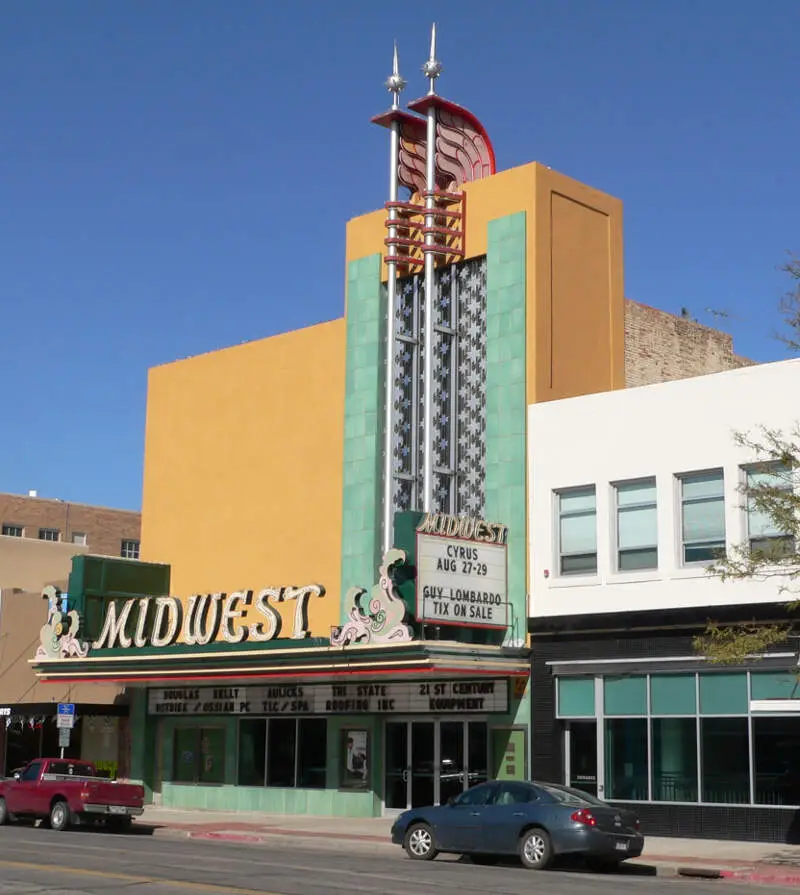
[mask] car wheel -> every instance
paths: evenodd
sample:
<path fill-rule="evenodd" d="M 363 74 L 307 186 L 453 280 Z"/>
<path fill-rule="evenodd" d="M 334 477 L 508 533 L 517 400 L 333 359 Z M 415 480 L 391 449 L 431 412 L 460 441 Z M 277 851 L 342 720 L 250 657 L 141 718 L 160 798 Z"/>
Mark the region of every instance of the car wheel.
<path fill-rule="evenodd" d="M 525 832 L 519 842 L 519 853 L 522 864 L 529 869 L 542 870 L 547 868 L 552 861 L 553 854 L 551 840 L 546 831 L 540 828 L 534 828 Z"/>
<path fill-rule="evenodd" d="M 427 861 L 432 860 L 436 857 L 438 853 L 435 847 L 432 828 L 426 824 L 422 823 L 412 825 L 408 830 L 404 840 L 404 847 L 407 854 L 412 860 Z"/>
<path fill-rule="evenodd" d="M 498 856 L 483 854 L 470 854 L 469 857 L 472 863 L 483 866 L 492 866 L 497 864 L 499 860 Z"/>
<path fill-rule="evenodd" d="M 50 827 L 55 831 L 63 831 L 68 828 L 70 821 L 70 810 L 68 804 L 64 801 L 57 801 L 52 806 L 50 814 Z"/>
<path fill-rule="evenodd" d="M 5 799 L 0 797 L 0 825 L 4 825 L 8 823 L 10 818 Z"/>

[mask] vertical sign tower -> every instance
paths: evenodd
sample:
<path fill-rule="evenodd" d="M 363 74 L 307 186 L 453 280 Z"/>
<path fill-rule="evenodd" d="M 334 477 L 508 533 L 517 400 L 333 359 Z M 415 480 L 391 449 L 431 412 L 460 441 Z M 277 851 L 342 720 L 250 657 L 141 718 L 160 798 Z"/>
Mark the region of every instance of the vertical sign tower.
<path fill-rule="evenodd" d="M 393 97 L 390 109 L 372 120 L 390 130 L 390 163 L 385 246 L 387 313 L 386 325 L 381 543 L 384 553 L 392 546 L 394 514 L 405 509 L 481 516 L 483 505 L 485 406 L 485 257 L 468 260 L 465 243 L 466 183 L 490 176 L 496 171 L 494 153 L 486 131 L 471 112 L 437 95 L 435 86 L 443 67 L 436 57 L 437 29 L 432 27 L 429 55 L 421 70 L 428 83 L 428 93 L 401 110 L 399 96 L 406 83 L 399 73 L 397 47 L 394 52 L 393 71 L 385 85 Z M 400 186 L 409 194 L 400 198 Z"/>

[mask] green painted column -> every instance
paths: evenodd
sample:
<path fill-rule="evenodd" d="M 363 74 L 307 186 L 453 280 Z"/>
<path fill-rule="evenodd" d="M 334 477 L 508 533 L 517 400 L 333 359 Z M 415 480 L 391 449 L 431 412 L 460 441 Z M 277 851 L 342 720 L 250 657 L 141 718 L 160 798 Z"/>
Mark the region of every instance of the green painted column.
<path fill-rule="evenodd" d="M 346 381 L 344 439 L 342 564 L 341 595 L 344 606 L 344 596 L 350 587 L 357 586 L 369 589 L 375 581 L 379 559 L 382 467 L 383 382 L 386 299 L 380 276 L 381 255 L 376 254 L 350 262 L 348 269 L 346 315 Z"/>
<path fill-rule="evenodd" d="M 526 214 L 522 212 L 489 222 L 487 257 L 487 351 L 486 514 L 488 519 L 508 524 L 508 582 L 511 617 L 507 640 L 521 645 L 525 643 L 527 623 L 526 482 Z"/>
<path fill-rule="evenodd" d="M 511 617 L 505 643 L 523 647 L 527 634 L 527 492 L 526 429 L 527 409 L 526 384 L 526 214 L 523 212 L 489 221 L 487 253 L 487 357 L 486 518 L 508 524 L 508 587 Z M 494 770 L 519 778 L 530 765 L 530 689 L 529 685 L 521 699 L 512 699 L 508 714 L 501 723 L 526 730 L 527 743 L 515 742 L 516 752 L 523 751 L 525 756 L 516 754 L 515 761 L 502 768 L 498 765 Z M 492 733 L 502 751 L 509 746 L 508 739 L 521 735 L 501 730 Z"/>
<path fill-rule="evenodd" d="M 153 736 L 153 725 L 150 721 L 147 714 L 147 691 L 143 688 L 132 688 L 130 692 L 129 725 L 130 735 L 130 778 L 132 782 L 142 784 L 145 789 L 145 800 L 151 803 L 153 795 L 154 752 L 152 740 Z"/>

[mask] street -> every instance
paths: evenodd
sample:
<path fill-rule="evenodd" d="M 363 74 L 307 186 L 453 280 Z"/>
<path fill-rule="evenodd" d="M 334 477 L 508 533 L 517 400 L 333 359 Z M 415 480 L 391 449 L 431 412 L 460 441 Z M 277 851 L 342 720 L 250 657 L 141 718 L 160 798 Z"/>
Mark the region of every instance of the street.
<path fill-rule="evenodd" d="M 294 845 L 288 840 L 250 845 L 155 837 L 142 834 L 120 835 L 91 831 L 57 832 L 29 827 L 5 827 L 0 830 L 0 895 L 21 895 L 46 892 L 50 895 L 105 895 L 124 889 L 133 895 L 140 891 L 153 895 L 181 895 L 202 892 L 224 895 L 319 895 L 323 893 L 363 893 L 367 895 L 476 895 L 491 892 L 501 895 L 528 895 L 532 889 L 552 895 L 602 895 L 616 893 L 655 895 L 683 890 L 698 894 L 734 884 L 661 878 L 643 874 L 639 868 L 608 875 L 595 875 L 571 868 L 536 873 L 511 864 L 492 868 L 479 867 L 455 858 L 441 858 L 431 863 L 416 863 L 407 859 L 400 849 L 365 852 L 343 845 L 339 853 L 328 845 L 319 849 L 310 844 Z"/>

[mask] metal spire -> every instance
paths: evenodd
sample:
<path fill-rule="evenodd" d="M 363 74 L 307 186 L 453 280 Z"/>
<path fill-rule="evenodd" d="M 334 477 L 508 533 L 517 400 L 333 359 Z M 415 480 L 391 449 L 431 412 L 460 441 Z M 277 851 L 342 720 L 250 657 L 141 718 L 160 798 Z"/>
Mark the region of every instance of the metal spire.
<path fill-rule="evenodd" d="M 407 82 L 399 73 L 399 64 L 397 44 L 395 40 L 394 47 L 392 73 L 385 83 L 387 90 L 392 93 L 393 97 L 392 106 L 393 109 L 399 108 L 399 95 L 405 87 Z"/>
<path fill-rule="evenodd" d="M 436 58 L 436 25 L 434 22 L 432 27 L 429 59 L 422 65 L 422 72 L 429 81 L 429 95 L 435 94 L 435 82 L 442 70 L 442 65 Z"/>
<path fill-rule="evenodd" d="M 394 386 L 395 318 L 397 278 L 396 262 L 387 260 L 386 361 L 385 365 L 384 446 L 384 482 L 382 532 L 382 546 L 384 555 L 391 548 L 393 541 L 394 497 Z M 390 125 L 390 150 L 388 214 L 390 222 L 396 221 L 398 216 L 397 206 L 399 181 L 398 176 L 400 128 L 398 115 L 394 115 Z M 395 41 L 392 73 L 385 83 L 386 88 L 393 94 L 392 110 L 399 110 L 399 96 L 406 84 L 399 72 L 398 49 Z M 389 223 L 389 234 L 390 254 L 396 254 L 397 225 Z"/>
<path fill-rule="evenodd" d="M 434 408 L 433 393 L 433 370 L 435 303 L 436 288 L 434 243 L 436 199 L 436 107 L 434 101 L 428 101 L 426 113 L 426 174 L 424 244 L 424 309 L 423 406 L 422 434 L 423 438 L 423 470 L 422 508 L 425 513 L 434 512 L 433 425 Z M 432 28 L 429 60 L 422 66 L 422 71 L 429 81 L 429 96 L 435 96 L 435 82 L 442 70 L 442 65 L 436 58 L 436 26 L 434 22 Z"/>

